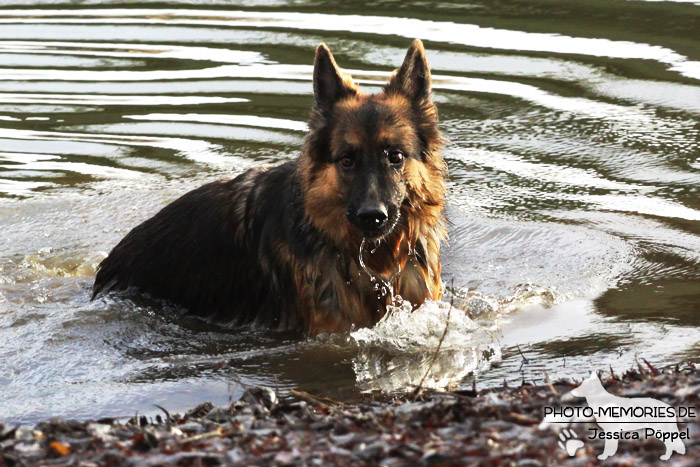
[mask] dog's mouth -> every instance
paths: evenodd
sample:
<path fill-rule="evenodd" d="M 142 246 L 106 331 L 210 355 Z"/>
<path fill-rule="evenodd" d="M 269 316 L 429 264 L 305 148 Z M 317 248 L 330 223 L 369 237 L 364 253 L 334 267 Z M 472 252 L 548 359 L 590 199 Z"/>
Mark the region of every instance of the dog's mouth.
<path fill-rule="evenodd" d="M 379 230 L 365 230 L 361 231 L 361 234 L 364 238 L 372 240 L 376 240 L 382 238 L 387 235 L 392 231 L 390 230 L 381 229 Z"/>

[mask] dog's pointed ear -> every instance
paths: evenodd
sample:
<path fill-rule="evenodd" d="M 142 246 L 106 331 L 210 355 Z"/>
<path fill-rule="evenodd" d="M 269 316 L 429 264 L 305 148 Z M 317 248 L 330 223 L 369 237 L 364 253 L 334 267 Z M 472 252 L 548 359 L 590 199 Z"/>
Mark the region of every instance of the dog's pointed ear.
<path fill-rule="evenodd" d="M 316 52 L 313 77 L 314 101 L 315 108 L 320 111 L 322 115 L 327 115 L 337 101 L 345 97 L 352 95 L 357 94 L 357 87 L 350 76 L 341 72 L 338 67 L 331 52 L 323 42 L 317 47 Z"/>
<path fill-rule="evenodd" d="M 402 93 L 415 102 L 422 102 L 431 99 L 431 76 L 425 53 L 425 49 L 421 40 L 415 39 L 408 50 L 402 65 L 392 76 L 386 88 L 387 92 L 395 92 Z"/>

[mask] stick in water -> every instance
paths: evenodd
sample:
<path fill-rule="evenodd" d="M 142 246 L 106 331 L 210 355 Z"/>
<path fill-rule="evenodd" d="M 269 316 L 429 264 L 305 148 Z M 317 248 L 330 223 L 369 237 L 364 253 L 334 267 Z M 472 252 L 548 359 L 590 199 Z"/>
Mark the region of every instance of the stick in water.
<path fill-rule="evenodd" d="M 450 320 L 451 312 L 453 308 L 454 304 L 454 276 L 451 282 L 452 294 L 448 311 L 446 323 L 443 333 L 438 343 L 438 345 L 435 351 L 432 359 L 428 367 L 419 384 L 416 388 L 413 394 L 415 395 L 419 393 L 422 388 L 424 382 L 432 368 L 438 357 L 442 345 L 448 331 Z"/>

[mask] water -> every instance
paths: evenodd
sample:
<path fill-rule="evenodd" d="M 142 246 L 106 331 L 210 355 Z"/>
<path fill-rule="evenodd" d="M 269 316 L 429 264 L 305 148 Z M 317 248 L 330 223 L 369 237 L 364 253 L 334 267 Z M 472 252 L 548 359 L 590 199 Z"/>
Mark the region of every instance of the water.
<path fill-rule="evenodd" d="M 700 357 L 700 2 L 588 1 L 373 2 L 243 2 L 137 2 L 16 0 L 0 6 L 0 386 L 0 418 L 28 424 L 49 416 L 90 417 L 155 413 L 154 403 L 176 412 L 207 399 L 222 405 L 248 385 L 295 388 L 343 400 L 355 399 L 362 390 L 402 390 L 419 384 L 484 387 L 502 382 L 585 375 L 593 368 L 624 370 L 643 358 L 660 366 Z M 448 143 L 450 243 L 443 253 L 444 281 L 453 288 L 455 310 L 446 303 L 430 303 L 411 315 L 400 302 L 377 328 L 305 340 L 269 332 L 220 331 L 142 303 L 108 297 L 88 301 L 95 266 L 125 233 L 179 195 L 205 182 L 233 176 L 252 166 L 282 162 L 298 155 L 310 104 L 313 49 L 323 40 L 366 90 L 374 90 L 400 62 L 412 38 L 424 39 L 434 76 L 434 89 Z M 438 359 L 431 352 L 446 333 Z"/>

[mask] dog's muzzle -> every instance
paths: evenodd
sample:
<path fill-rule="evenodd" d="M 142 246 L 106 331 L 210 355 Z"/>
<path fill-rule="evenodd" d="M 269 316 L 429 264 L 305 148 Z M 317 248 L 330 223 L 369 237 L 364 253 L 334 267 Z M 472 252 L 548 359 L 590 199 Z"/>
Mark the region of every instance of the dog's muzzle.
<path fill-rule="evenodd" d="M 359 229 L 365 237 L 377 237 L 385 234 L 388 226 L 389 215 L 387 207 L 382 202 L 377 204 L 365 205 L 361 207 L 356 211 L 348 210 L 347 214 L 348 220 Z"/>

